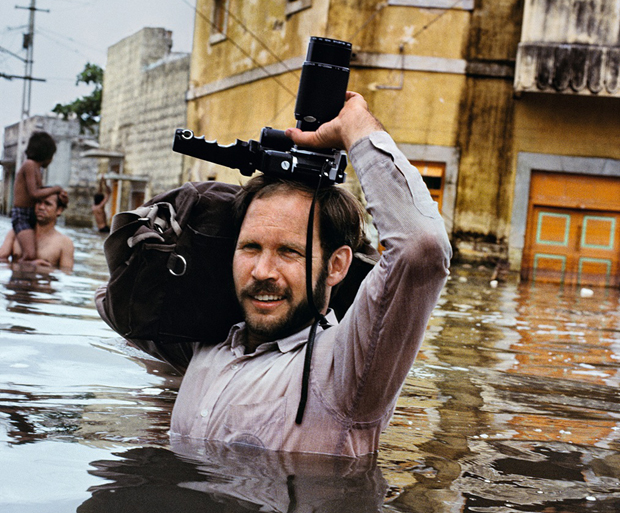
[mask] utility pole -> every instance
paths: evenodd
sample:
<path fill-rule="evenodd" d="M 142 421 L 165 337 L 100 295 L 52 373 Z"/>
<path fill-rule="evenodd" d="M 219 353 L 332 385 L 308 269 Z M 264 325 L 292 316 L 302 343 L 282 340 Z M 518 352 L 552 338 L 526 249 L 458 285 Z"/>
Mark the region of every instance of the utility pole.
<path fill-rule="evenodd" d="M 24 121 L 30 117 L 31 95 L 31 88 L 33 79 L 32 75 L 33 63 L 33 54 L 34 32 L 35 13 L 37 10 L 45 12 L 50 10 L 36 9 L 36 0 L 31 0 L 29 7 L 25 7 L 15 6 L 19 9 L 28 9 L 30 12 L 29 16 L 28 33 L 24 34 L 23 47 L 27 52 L 25 61 L 25 66 L 22 101 L 22 106 L 18 134 L 18 139 L 16 159 L 16 167 L 15 171 L 19 170 L 23 161 L 24 141 Z"/>

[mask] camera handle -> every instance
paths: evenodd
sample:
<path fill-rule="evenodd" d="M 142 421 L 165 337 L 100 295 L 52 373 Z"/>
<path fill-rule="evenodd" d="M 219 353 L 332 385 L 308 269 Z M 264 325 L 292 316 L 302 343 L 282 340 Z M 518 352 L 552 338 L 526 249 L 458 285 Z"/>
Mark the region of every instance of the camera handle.
<path fill-rule="evenodd" d="M 215 141 L 206 141 L 204 136 L 196 137 L 190 129 L 176 129 L 173 144 L 173 151 L 238 170 L 245 176 L 250 176 L 257 170 L 267 175 L 285 179 L 301 181 L 311 185 L 329 185 L 345 182 L 347 159 L 345 152 L 338 150 L 325 150 L 317 151 L 296 147 L 283 131 L 266 127 L 262 129 L 260 142 L 253 140 L 245 141 L 237 140 L 232 144 L 225 146 L 219 144 Z"/>

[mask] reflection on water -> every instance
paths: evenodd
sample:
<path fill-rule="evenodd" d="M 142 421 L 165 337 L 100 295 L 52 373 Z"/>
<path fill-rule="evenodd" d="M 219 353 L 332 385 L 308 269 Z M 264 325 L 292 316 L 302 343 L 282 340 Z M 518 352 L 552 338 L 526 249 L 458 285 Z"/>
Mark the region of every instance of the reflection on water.
<path fill-rule="evenodd" d="M 137 513 L 157 511 L 202 512 L 224 511 L 229 512 L 257 511 L 292 512 L 318 511 L 328 513 L 359 513 L 380 511 L 386 487 L 374 457 L 355 460 L 309 455 L 271 452 L 239 447 L 228 447 L 212 443 L 187 444 L 180 440 L 174 440 L 171 451 L 160 448 L 146 447 L 130 449 L 119 455 L 122 460 L 94 461 L 91 473 L 106 479 L 108 483 L 92 488 L 92 497 L 78 508 L 78 513 L 93 513 L 133 511 Z"/>
<path fill-rule="evenodd" d="M 423 349 L 406 382 L 391 425 L 383 436 L 378 458 L 358 461 L 249 452 L 213 445 L 187 446 L 168 439 L 167 429 L 180 378 L 168 367 L 130 348 L 99 319 L 93 304 L 94 289 L 108 278 L 102 251 L 102 236 L 91 231 L 66 229 L 76 244 L 75 273 L 31 273 L 0 263 L 0 507 L 3 512 L 236 511 L 531 512 L 567 513 L 620 511 L 620 303 L 618 290 L 595 290 L 592 297 L 582 298 L 578 290 L 545 284 L 521 285 L 511 282 L 489 287 L 490 269 L 455 268 L 433 317 Z M 0 237 L 9 229 L 9 220 L 0 217 Z"/>
<path fill-rule="evenodd" d="M 510 511 L 547 512 L 620 511 L 620 396 L 617 391 L 620 378 L 620 314 L 618 290 L 595 290 L 593 298 L 581 298 L 578 290 L 551 285 L 504 284 L 495 289 L 488 286 L 488 270 L 455 269 L 432 321 L 424 349 L 411 372 L 392 423 L 384 439 L 380 462 L 396 496 L 389 506 L 396 511 Z"/>

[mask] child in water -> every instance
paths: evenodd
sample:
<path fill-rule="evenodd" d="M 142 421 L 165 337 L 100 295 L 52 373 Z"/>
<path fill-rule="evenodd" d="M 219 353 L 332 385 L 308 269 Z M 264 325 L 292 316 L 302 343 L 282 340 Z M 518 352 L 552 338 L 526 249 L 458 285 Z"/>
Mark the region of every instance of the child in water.
<path fill-rule="evenodd" d="M 63 204 L 68 202 L 68 194 L 61 186 L 42 187 L 42 168 L 46 168 L 51 162 L 56 150 L 56 145 L 52 137 L 46 132 L 40 131 L 32 134 L 30 138 L 25 152 L 27 159 L 17 172 L 14 185 L 13 207 L 11 212 L 12 226 L 22 250 L 21 261 L 32 261 L 36 259 L 36 242 L 34 229 L 36 220 L 34 209 L 36 202 L 57 192 Z"/>

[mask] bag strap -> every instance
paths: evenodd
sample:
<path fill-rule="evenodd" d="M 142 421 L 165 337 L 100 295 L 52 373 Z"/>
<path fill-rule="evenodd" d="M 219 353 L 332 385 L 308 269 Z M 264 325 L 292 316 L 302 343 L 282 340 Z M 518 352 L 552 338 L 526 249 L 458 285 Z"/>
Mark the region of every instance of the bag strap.
<path fill-rule="evenodd" d="M 153 238 L 164 243 L 163 233 L 170 227 L 178 238 L 182 231 L 180 224 L 176 221 L 176 215 L 174 207 L 170 203 L 162 202 L 145 207 L 140 207 L 136 210 L 123 213 L 127 216 L 120 220 L 128 222 L 136 221 L 142 224 L 145 229 L 141 227 L 136 230 L 135 235 L 128 237 L 127 242 L 128 246 L 132 248 L 142 241 Z"/>

